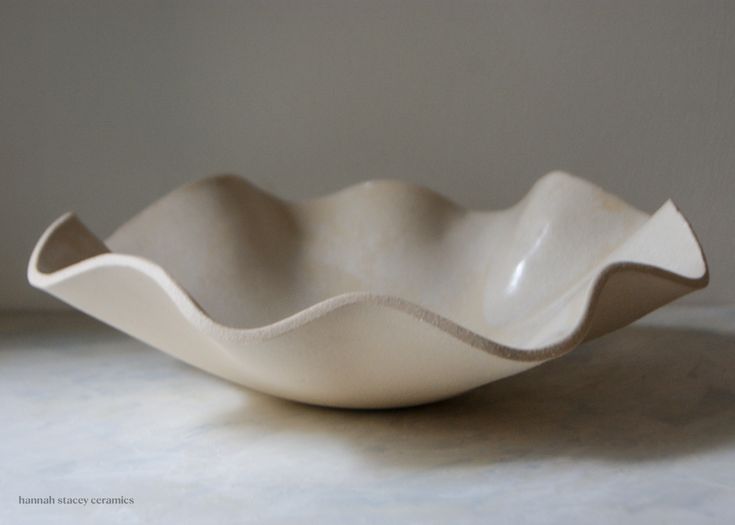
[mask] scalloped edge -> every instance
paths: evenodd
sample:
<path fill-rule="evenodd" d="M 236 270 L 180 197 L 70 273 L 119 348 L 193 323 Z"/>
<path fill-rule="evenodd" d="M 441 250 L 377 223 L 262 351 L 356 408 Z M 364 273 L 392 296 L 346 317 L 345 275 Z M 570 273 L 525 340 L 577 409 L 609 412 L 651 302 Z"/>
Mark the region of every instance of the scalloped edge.
<path fill-rule="evenodd" d="M 587 338 L 605 288 L 612 277 L 622 274 L 640 274 L 659 278 L 680 285 L 686 289 L 679 296 L 706 287 L 709 282 L 709 266 L 699 241 L 689 222 L 670 199 L 661 209 L 670 204 L 681 219 L 694 240 L 704 267 L 703 275 L 690 277 L 655 266 L 636 262 L 617 262 L 604 266 L 597 272 L 586 298 L 583 313 L 567 336 L 547 346 L 529 349 L 508 346 L 481 335 L 443 316 L 401 297 L 363 292 L 353 292 L 330 297 L 270 324 L 254 328 L 237 328 L 218 323 L 159 265 L 143 257 L 107 252 L 76 254 L 80 258 L 55 271 L 45 272 L 38 267 L 41 257 L 55 236 L 64 229 L 71 228 L 104 246 L 79 220 L 74 213 L 66 213 L 54 221 L 43 233 L 34 248 L 29 261 L 27 274 L 29 282 L 36 287 L 45 290 L 92 269 L 104 267 L 125 267 L 139 272 L 149 278 L 164 291 L 186 320 L 203 334 L 219 340 L 250 342 L 265 341 L 295 330 L 336 310 L 350 305 L 366 303 L 400 311 L 434 327 L 476 349 L 498 357 L 520 362 L 541 362 L 567 354 Z M 352 185 L 327 195 L 299 202 L 305 204 L 322 199 L 341 198 L 367 184 L 384 183 L 384 181 L 368 181 Z M 400 181 L 388 181 L 410 191 L 422 191 L 441 199 L 447 204 L 464 211 L 469 211 L 430 189 Z M 194 185 L 210 182 L 222 176 L 206 177 L 180 187 L 150 204 L 146 210 L 173 193 Z M 284 201 L 249 183 L 264 194 L 279 201 Z"/>

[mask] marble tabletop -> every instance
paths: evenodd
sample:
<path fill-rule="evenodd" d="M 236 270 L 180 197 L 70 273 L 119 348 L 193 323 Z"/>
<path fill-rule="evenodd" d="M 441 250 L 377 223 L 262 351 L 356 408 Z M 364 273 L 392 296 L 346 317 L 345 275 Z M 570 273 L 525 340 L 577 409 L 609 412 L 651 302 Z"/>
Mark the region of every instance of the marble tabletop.
<path fill-rule="evenodd" d="M 0 404 L 3 424 L 0 436 L 0 524 L 86 523 L 320 523 L 507 523 L 522 524 L 561 523 L 644 524 L 735 523 L 735 308 L 668 307 L 630 327 L 585 345 L 563 358 L 449 401 L 418 408 L 387 411 L 330 410 L 277 400 L 211 377 L 98 323 L 76 314 L 7 314 L 0 317 Z"/>

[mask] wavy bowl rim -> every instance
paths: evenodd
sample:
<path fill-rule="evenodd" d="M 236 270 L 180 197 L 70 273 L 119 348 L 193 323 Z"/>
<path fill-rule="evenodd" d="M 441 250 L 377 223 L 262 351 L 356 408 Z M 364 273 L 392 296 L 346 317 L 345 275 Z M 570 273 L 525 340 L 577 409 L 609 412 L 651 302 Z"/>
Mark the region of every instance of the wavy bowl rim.
<path fill-rule="evenodd" d="M 660 278 L 686 287 L 693 291 L 706 287 L 710 279 L 709 265 L 700 241 L 688 220 L 670 198 L 664 205 L 670 203 L 685 225 L 695 242 L 704 267 L 702 276 L 690 277 L 652 265 L 629 261 L 618 261 L 604 266 L 597 272 L 588 290 L 583 312 L 572 331 L 568 335 L 552 344 L 536 348 L 521 348 L 505 345 L 478 333 L 427 308 L 399 296 L 366 292 L 349 292 L 328 297 L 279 320 L 258 327 L 242 328 L 225 325 L 213 319 L 206 311 L 160 264 L 141 256 L 110 252 L 94 255 L 51 272 L 44 272 L 38 269 L 39 258 L 49 240 L 62 225 L 74 220 L 82 224 L 74 212 L 66 212 L 48 226 L 35 244 L 28 263 L 27 276 L 31 286 L 44 290 L 94 269 L 120 267 L 134 270 L 148 278 L 164 292 L 186 321 L 205 335 L 221 340 L 247 342 L 263 342 L 289 333 L 345 307 L 356 305 L 372 305 L 388 308 L 411 316 L 420 322 L 426 323 L 473 348 L 498 357 L 521 362 L 541 362 L 562 356 L 571 351 L 585 339 L 604 288 L 612 276 L 627 272 L 642 274 Z M 145 207 L 145 211 L 170 195 L 195 185 L 211 182 L 223 177 L 236 177 L 280 202 L 291 202 L 269 193 L 249 182 L 246 178 L 232 175 L 213 175 L 180 186 Z M 469 210 L 426 187 L 398 180 L 389 180 L 410 190 L 426 192 L 465 212 L 491 213 L 501 210 Z M 380 179 L 360 182 L 312 199 L 296 201 L 301 204 L 339 196 L 366 184 L 389 181 Z M 564 175 L 587 182 L 583 179 L 564 173 Z M 519 202 L 531 192 L 538 180 Z M 552 172 L 541 179 L 558 172 Z"/>

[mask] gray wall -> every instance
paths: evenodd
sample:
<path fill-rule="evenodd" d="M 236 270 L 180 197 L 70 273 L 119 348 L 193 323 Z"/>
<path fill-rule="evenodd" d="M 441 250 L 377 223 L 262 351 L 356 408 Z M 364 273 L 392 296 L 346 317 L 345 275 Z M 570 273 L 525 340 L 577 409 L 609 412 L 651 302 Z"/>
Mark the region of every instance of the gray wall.
<path fill-rule="evenodd" d="M 713 278 L 710 288 L 686 299 L 694 303 L 735 301 L 735 270 L 732 235 L 735 212 L 735 2 L 698 1 L 408 2 L 348 1 L 318 2 L 0 1 L 0 242 L 0 308 L 50 307 L 57 304 L 26 285 L 25 265 L 35 239 L 50 221 L 66 210 L 74 210 L 101 236 L 152 199 L 182 183 L 215 172 L 239 172 L 271 191 L 293 198 L 319 195 L 367 178 L 394 177 L 423 183 L 471 207 L 506 207 L 520 198 L 539 175 L 558 167 L 588 178 L 650 212 L 671 196 L 693 223 L 710 259 Z"/>

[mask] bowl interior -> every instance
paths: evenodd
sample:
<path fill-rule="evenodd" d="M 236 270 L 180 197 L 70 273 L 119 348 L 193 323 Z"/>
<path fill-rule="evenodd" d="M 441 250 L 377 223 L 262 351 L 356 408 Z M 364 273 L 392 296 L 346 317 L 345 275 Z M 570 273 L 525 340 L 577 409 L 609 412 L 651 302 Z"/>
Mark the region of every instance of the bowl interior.
<path fill-rule="evenodd" d="M 215 177 L 180 188 L 138 214 L 105 241 L 112 251 L 142 256 L 161 265 L 215 321 L 231 326 L 251 329 L 276 322 L 328 298 L 353 291 L 397 296 L 422 306 L 488 338 L 508 341 L 521 338 L 529 319 L 558 317 L 578 302 L 578 291 L 608 255 L 646 221 L 649 217 L 589 183 L 564 174 L 551 174 L 541 179 L 518 205 L 502 211 L 482 212 L 465 210 L 431 191 L 395 181 L 371 181 L 325 197 L 299 203 L 279 200 L 238 177 Z"/>

